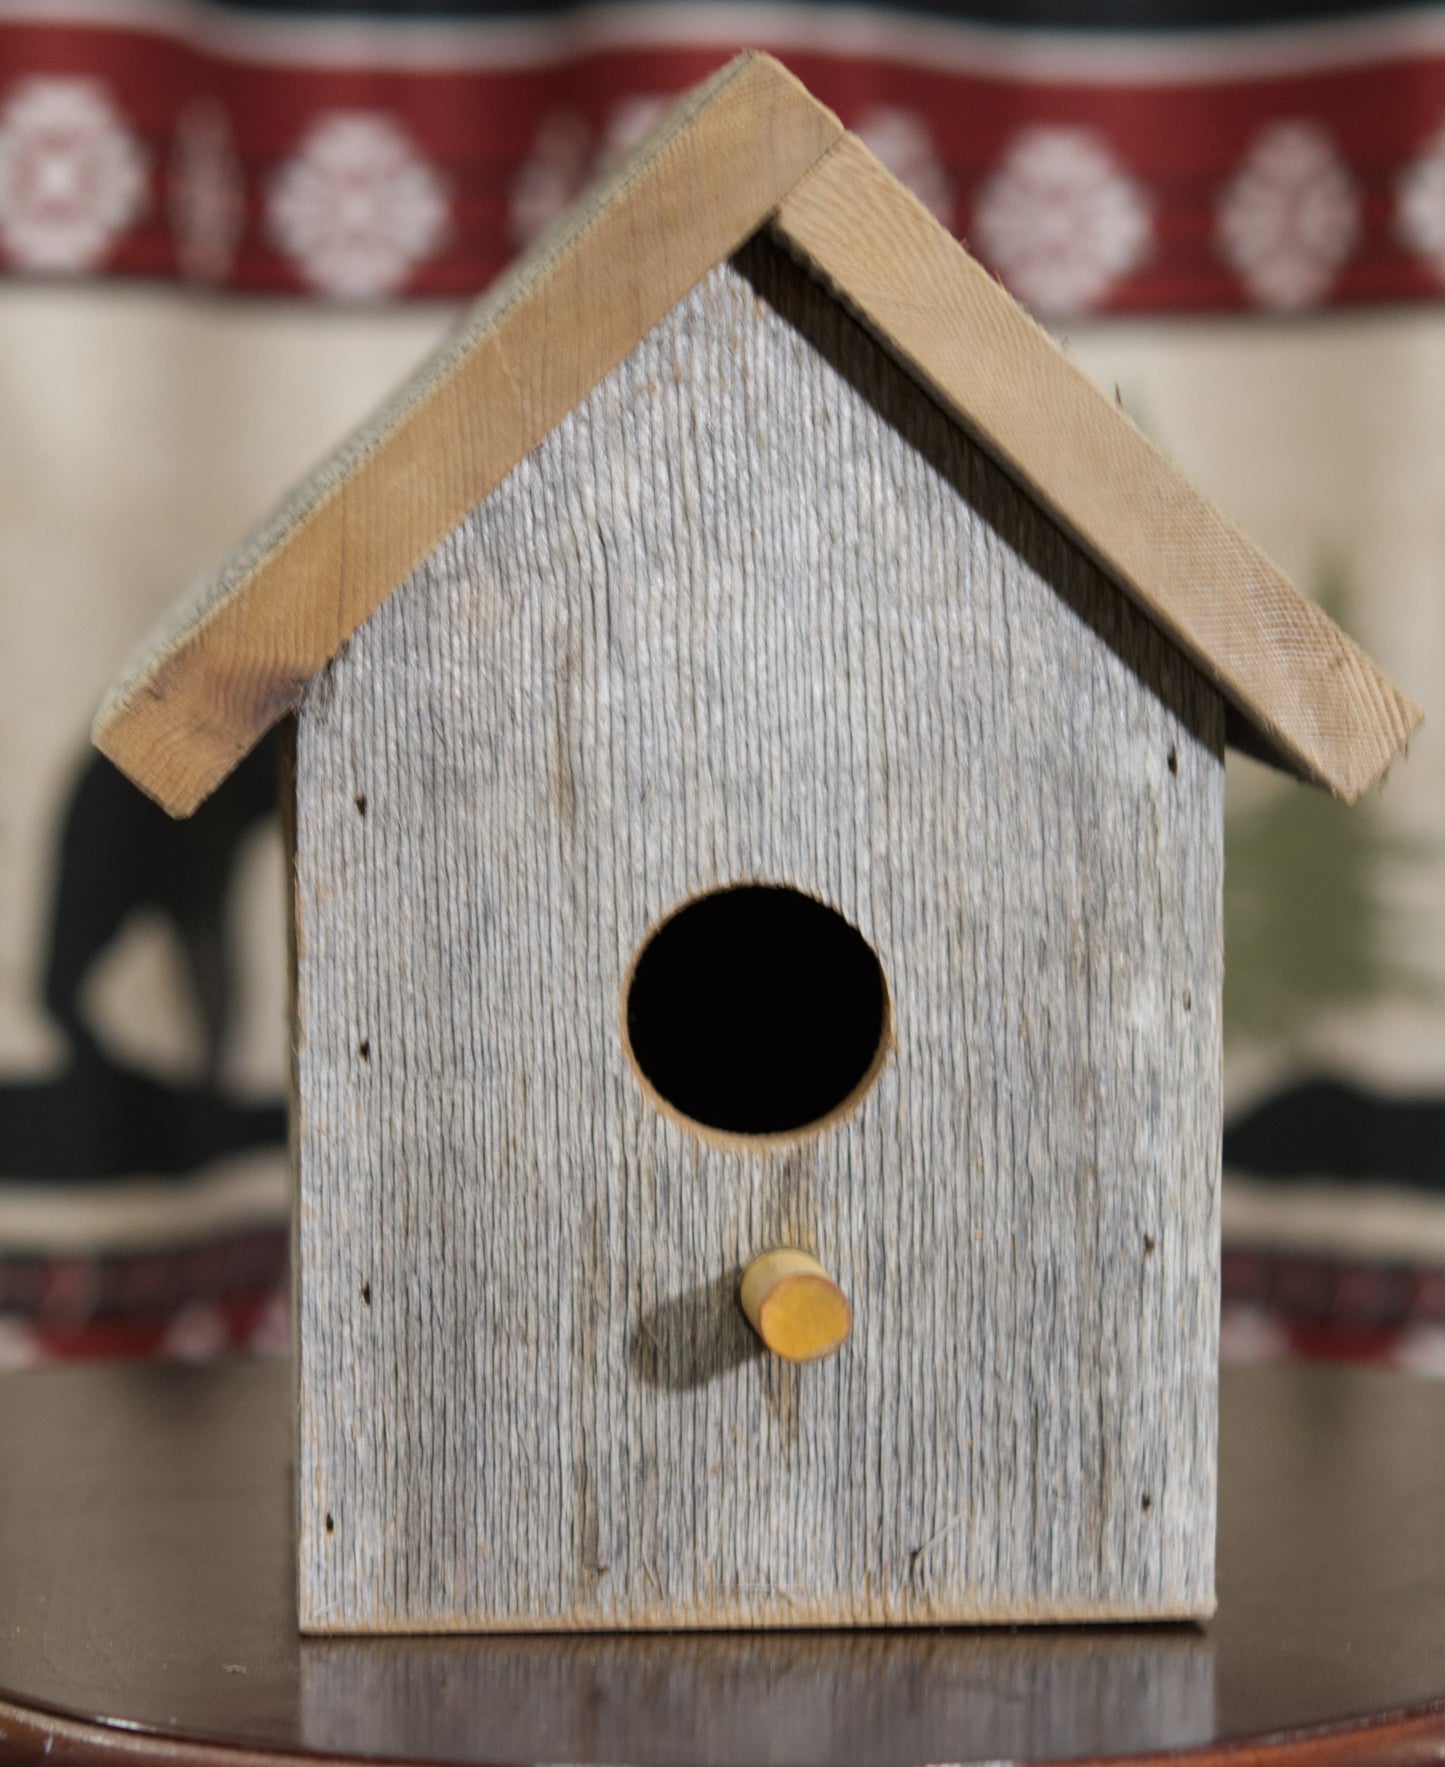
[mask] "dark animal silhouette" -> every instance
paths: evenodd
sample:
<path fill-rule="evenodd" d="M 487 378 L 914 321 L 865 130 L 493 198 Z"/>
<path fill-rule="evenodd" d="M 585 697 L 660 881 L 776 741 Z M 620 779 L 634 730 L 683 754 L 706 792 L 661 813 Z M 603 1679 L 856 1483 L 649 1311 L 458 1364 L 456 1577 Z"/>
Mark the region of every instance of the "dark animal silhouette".
<path fill-rule="evenodd" d="M 1344 1079 L 1316 1076 L 1279 1090 L 1232 1118 L 1224 1132 L 1223 1157 L 1227 1168 L 1284 1181 L 1325 1177 L 1397 1184 L 1445 1194 L 1445 1098 L 1432 1094 L 1384 1094 Z"/>
<path fill-rule="evenodd" d="M 106 758 L 95 753 L 85 765 L 69 802 L 63 822 L 44 987 L 45 1005 L 67 1034 L 79 1062 L 99 1056 L 94 1034 L 84 1018 L 81 1001 L 87 975 L 129 918 L 141 909 L 159 912 L 173 927 L 181 943 L 206 1039 L 206 1074 L 214 1079 L 231 1008 L 231 969 L 224 943 L 224 918 L 227 892 L 242 839 L 256 823 L 276 811 L 278 754 L 274 737 L 261 743 L 190 819 L 175 821 L 137 790 Z"/>
<path fill-rule="evenodd" d="M 63 1184 L 142 1176 L 183 1180 L 218 1159 L 283 1142 L 286 1116 L 281 1102 L 229 1098 L 215 1083 L 232 999 L 232 960 L 224 939 L 227 899 L 241 845 L 247 834 L 276 809 L 277 742 L 264 742 L 188 822 L 173 822 L 98 754 L 86 760 L 68 802 L 60 833 L 43 983 L 44 1002 L 69 1039 L 71 1061 L 55 1076 L 0 1082 L 0 1179 Z M 154 911 L 173 927 L 183 951 L 205 1034 L 205 1076 L 191 1084 L 134 1070 L 104 1048 L 81 1005 L 88 976 L 135 913 Z"/>

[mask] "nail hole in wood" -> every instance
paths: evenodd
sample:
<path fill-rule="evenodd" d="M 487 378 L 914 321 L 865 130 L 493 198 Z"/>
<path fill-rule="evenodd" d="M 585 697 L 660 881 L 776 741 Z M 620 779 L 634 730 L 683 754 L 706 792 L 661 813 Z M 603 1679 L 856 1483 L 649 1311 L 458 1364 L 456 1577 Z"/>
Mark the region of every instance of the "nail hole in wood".
<path fill-rule="evenodd" d="M 364 1282 L 361 1287 L 361 1297 L 365 1306 L 370 1307 L 372 1303 L 372 1294 L 369 1282 Z"/>
<path fill-rule="evenodd" d="M 325 1516 L 325 1529 L 328 1534 L 334 1533 L 335 1524 L 331 1513 L 327 1512 Z"/>
<path fill-rule="evenodd" d="M 364 818 L 367 812 L 367 796 L 363 793 L 356 796 L 354 801 L 356 808 L 360 816 Z"/>
<path fill-rule="evenodd" d="M 1151 1495 L 1145 1494 L 1142 1499 L 1142 1509 L 1146 1514 L 1153 1508 L 1153 1500 Z"/>
<path fill-rule="evenodd" d="M 749 883 L 725 888 L 691 900 L 661 923 L 640 950 L 624 990 L 624 1031 L 629 1054 L 651 1097 L 690 1127 L 726 1137 L 774 1136 L 808 1132 L 823 1126 L 860 1101 L 880 1071 L 889 1042 L 890 1000 L 880 961 L 860 932 L 832 908 L 794 888 Z"/>
<path fill-rule="evenodd" d="M 1187 1013 L 1192 1010 L 1192 990 L 1185 988 L 1183 995 L 1183 1003 L 1184 1009 Z"/>
<path fill-rule="evenodd" d="M 1156 1249 L 1156 1242 L 1155 1238 L 1149 1235 L 1145 1235 L 1144 1240 L 1144 1252 L 1146 1257 L 1152 1256 Z"/>
<path fill-rule="evenodd" d="M 361 1061 L 365 1063 L 369 1063 L 370 1055 L 370 1048 L 369 1039 L 363 1039 L 358 1046 L 358 1054 Z"/>
<path fill-rule="evenodd" d="M 1179 768 L 1177 750 L 1176 748 L 1171 747 L 1168 756 L 1168 766 L 1170 774 L 1177 776 Z"/>

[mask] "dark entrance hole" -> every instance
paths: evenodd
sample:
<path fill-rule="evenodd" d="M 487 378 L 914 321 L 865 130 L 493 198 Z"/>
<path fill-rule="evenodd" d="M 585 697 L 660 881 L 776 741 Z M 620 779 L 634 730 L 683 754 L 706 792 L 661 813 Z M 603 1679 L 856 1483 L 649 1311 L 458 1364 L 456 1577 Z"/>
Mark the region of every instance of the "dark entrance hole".
<path fill-rule="evenodd" d="M 640 951 L 626 997 L 626 1033 L 637 1069 L 664 1103 L 702 1127 L 739 1135 L 780 1134 L 818 1124 L 854 1098 L 879 1069 L 886 1046 L 889 1008 L 886 984 L 877 957 L 860 933 L 832 908 L 796 890 L 782 886 L 748 885 L 726 888 L 691 902 L 663 922 Z"/>

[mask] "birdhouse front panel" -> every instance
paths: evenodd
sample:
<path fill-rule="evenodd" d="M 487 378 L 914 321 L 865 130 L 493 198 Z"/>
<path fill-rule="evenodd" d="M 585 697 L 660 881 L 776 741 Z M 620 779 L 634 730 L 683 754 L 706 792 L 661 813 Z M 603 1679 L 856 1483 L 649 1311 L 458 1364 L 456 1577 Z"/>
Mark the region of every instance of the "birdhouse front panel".
<path fill-rule="evenodd" d="M 309 1631 L 879 1624 L 1201 1615 L 1213 1607 L 1223 705 L 1216 691 L 815 281 L 760 238 L 712 270 L 359 628 L 306 691 L 298 720 L 296 799 L 300 1619 Z"/>

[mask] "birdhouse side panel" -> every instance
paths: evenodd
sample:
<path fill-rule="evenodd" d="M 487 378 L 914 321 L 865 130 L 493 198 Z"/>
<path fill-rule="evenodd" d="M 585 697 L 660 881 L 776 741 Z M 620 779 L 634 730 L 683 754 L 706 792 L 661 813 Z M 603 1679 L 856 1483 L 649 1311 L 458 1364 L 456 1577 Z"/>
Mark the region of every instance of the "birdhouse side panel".
<path fill-rule="evenodd" d="M 359 631 L 304 698 L 298 730 L 299 1582 L 308 1631 L 896 1624 L 1198 1616 L 1213 1607 L 1219 1119 L 1223 708 L 1214 692 L 853 321 L 776 250 L 757 241 L 697 287 Z M 637 952 L 682 903 L 748 882 L 788 887 L 835 910 L 867 941 L 887 982 L 887 1043 L 880 1069 L 822 1127 L 760 1140 L 684 1119 L 638 1073 L 623 1030 Z M 743 1268 L 779 1246 L 813 1255 L 851 1299 L 853 1332 L 837 1355 L 802 1366 L 765 1353 L 737 1305 Z"/>

